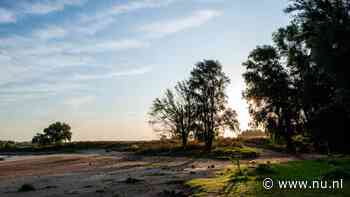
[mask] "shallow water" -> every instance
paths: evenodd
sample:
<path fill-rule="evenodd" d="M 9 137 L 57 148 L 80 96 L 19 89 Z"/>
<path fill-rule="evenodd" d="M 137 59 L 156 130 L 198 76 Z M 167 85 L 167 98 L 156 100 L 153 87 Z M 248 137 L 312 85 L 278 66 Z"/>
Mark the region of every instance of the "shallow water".
<path fill-rule="evenodd" d="M 0 161 L 3 161 L 9 157 L 10 156 L 4 155 L 0 155 Z"/>

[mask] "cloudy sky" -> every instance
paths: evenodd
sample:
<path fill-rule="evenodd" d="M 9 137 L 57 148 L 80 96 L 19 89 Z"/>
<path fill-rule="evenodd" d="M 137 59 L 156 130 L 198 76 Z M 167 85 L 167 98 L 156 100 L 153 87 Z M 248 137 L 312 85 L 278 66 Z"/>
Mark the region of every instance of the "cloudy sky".
<path fill-rule="evenodd" d="M 165 89 L 171 87 L 178 81 L 186 78 L 196 62 L 205 59 L 215 59 L 220 61 L 225 71 L 231 79 L 231 84 L 228 90 L 230 105 L 238 111 L 242 129 L 247 128 L 248 116 L 245 102 L 240 98 L 243 87 L 242 68 L 241 64 L 256 45 L 271 44 L 271 33 L 288 22 L 288 18 L 282 11 L 287 5 L 286 0 L 129 0 L 24 0 L 20 1 L 0 0 L 0 140 L 30 140 L 32 136 L 54 121 L 65 121 L 73 127 L 73 140 L 126 140 L 151 139 L 156 137 L 147 123 L 147 113 L 153 99 L 162 95 Z"/>

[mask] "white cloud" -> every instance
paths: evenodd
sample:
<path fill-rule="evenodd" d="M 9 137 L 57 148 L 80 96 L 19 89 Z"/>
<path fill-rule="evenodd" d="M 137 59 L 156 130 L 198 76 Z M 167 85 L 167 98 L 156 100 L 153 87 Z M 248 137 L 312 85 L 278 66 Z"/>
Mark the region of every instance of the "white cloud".
<path fill-rule="evenodd" d="M 117 14 L 122 13 L 130 12 L 135 10 L 147 8 L 155 8 L 162 7 L 162 6 L 170 4 L 174 0 L 145 0 L 141 1 L 134 1 L 130 2 L 127 4 L 118 5 L 114 5 L 111 10 L 111 13 Z"/>
<path fill-rule="evenodd" d="M 93 103 L 96 99 L 96 97 L 94 96 L 83 96 L 79 97 L 76 97 L 70 98 L 64 101 L 64 103 L 74 108 L 79 108 L 80 106 Z"/>
<path fill-rule="evenodd" d="M 112 5 L 111 7 L 98 12 L 94 15 L 81 15 L 80 20 L 82 23 L 87 22 L 91 22 L 100 20 L 106 18 L 112 17 L 120 14 L 127 13 L 128 13 L 142 9 L 158 8 L 169 5 L 171 3 L 175 1 L 176 0 L 137 0 L 139 1 L 133 0 L 135 1 L 129 1 L 128 3 L 120 4 L 120 3 Z"/>
<path fill-rule="evenodd" d="M 19 17 L 23 17 L 26 15 L 44 15 L 53 12 L 61 11 L 65 9 L 65 7 L 70 6 L 78 6 L 82 5 L 87 1 L 85 0 L 41 0 L 37 1 L 20 1 L 16 7 L 10 9 L 0 8 L 0 24 L 3 23 L 16 23 Z"/>
<path fill-rule="evenodd" d="M 54 70 L 65 67 L 94 65 L 99 64 L 97 61 L 99 53 L 107 53 L 125 50 L 144 48 L 149 46 L 148 42 L 126 38 L 124 39 L 105 39 L 101 38 L 85 39 L 65 39 L 53 41 L 49 39 L 54 35 L 57 37 L 61 37 L 66 34 L 65 30 L 59 28 L 55 26 L 48 26 L 45 30 L 35 31 L 30 35 L 26 37 L 22 36 L 11 36 L 4 38 L 0 38 L 0 43 L 3 43 L 0 47 L 0 61 L 2 73 L 0 71 L 0 85 L 21 81 L 37 79 Z M 49 76 L 44 77 L 49 79 Z"/>
<path fill-rule="evenodd" d="M 57 26 L 49 26 L 46 28 L 40 29 L 36 31 L 33 32 L 33 34 L 34 36 L 39 38 L 43 40 L 48 40 L 54 38 L 62 38 L 67 34 L 66 30 L 61 27 Z"/>
<path fill-rule="evenodd" d="M 140 75 L 145 74 L 151 71 L 153 69 L 150 67 L 142 67 L 138 68 L 129 70 L 113 72 L 104 74 L 85 75 L 81 75 L 81 74 L 74 76 L 75 80 L 90 80 L 103 79 L 107 79 L 116 77 L 131 76 Z"/>
<path fill-rule="evenodd" d="M 150 67 L 137 68 L 123 71 L 113 71 L 100 74 L 82 75 L 76 75 L 72 74 L 64 76 L 60 72 L 60 68 L 72 66 L 89 66 L 100 65 L 99 58 L 100 53 L 109 53 L 124 50 L 144 48 L 150 46 L 147 41 L 129 38 L 119 38 L 121 39 L 99 37 L 93 36 L 97 33 L 107 28 L 116 20 L 116 16 L 123 13 L 127 13 L 142 9 L 163 7 L 176 0 L 142 0 L 138 1 L 131 1 L 123 4 L 119 3 L 114 5 L 106 10 L 97 10 L 97 14 L 93 15 L 79 17 L 68 23 L 58 24 L 49 24 L 26 35 L 11 35 L 7 37 L 0 37 L 0 63 L 2 72 L 0 72 L 0 95 L 13 94 L 19 94 L 14 96 L 21 100 L 21 95 L 39 94 L 48 96 L 55 93 L 69 92 L 73 91 L 86 90 L 85 84 L 81 84 L 82 80 L 105 79 L 117 77 L 140 75 L 151 71 Z M 24 1 L 19 3 L 16 7 L 11 10 L 0 8 L 0 23 L 9 22 L 16 22 L 16 17 L 20 18 L 30 14 L 42 15 L 63 10 L 68 6 L 75 6 L 82 5 L 85 1 L 77 0 L 73 1 L 63 0 L 40 0 L 38 1 Z M 55 76 L 50 73 L 60 73 L 59 75 Z M 71 70 L 77 70 L 81 68 L 72 68 Z M 12 100 L 12 97 L 7 99 Z"/>
<path fill-rule="evenodd" d="M 110 17 L 106 17 L 106 18 L 99 20 L 98 20 L 91 22 L 83 23 L 80 21 L 77 23 L 79 24 L 72 26 L 66 28 L 69 29 L 71 33 L 75 33 L 81 35 L 90 35 L 88 36 L 94 35 L 98 32 L 99 32 L 105 29 L 112 24 L 115 20 L 114 18 Z"/>
<path fill-rule="evenodd" d="M 121 4 L 115 4 L 109 8 L 102 10 L 98 11 L 96 14 L 82 15 L 79 18 L 76 25 L 74 25 L 74 28 L 70 28 L 74 32 L 81 33 L 87 35 L 93 35 L 109 26 L 111 24 L 116 20 L 115 17 L 120 14 L 128 13 L 136 11 L 142 9 L 159 8 L 165 6 L 166 6 L 175 1 L 176 0 L 139 0 L 137 1 L 131 1 L 127 3 Z"/>
<path fill-rule="evenodd" d="M 214 10 L 200 10 L 195 12 L 194 12 L 189 16 L 175 19 L 152 23 L 141 27 L 140 30 L 149 33 L 150 36 L 158 37 L 186 30 L 191 28 L 198 27 L 206 23 L 212 19 L 222 14 L 218 11 Z"/>
<path fill-rule="evenodd" d="M 0 8 L 0 23 L 11 23 L 16 22 L 16 16 L 12 11 L 2 8 Z"/>
<path fill-rule="evenodd" d="M 60 42 L 48 42 L 47 40 L 50 36 L 49 31 L 45 31 L 43 32 L 34 32 L 33 37 L 26 37 L 14 36 L 6 38 L 0 38 L 0 42 L 2 43 L 3 49 L 0 50 L 1 60 L 6 61 L 6 60 L 11 61 L 18 57 L 18 61 L 25 61 L 27 65 L 29 64 L 28 59 L 35 58 L 34 60 L 40 57 L 42 61 L 53 56 L 62 55 L 69 57 L 73 55 L 86 55 L 96 53 L 112 51 L 116 51 L 132 49 L 144 48 L 149 46 L 148 42 L 140 40 L 130 39 L 127 38 L 123 39 L 113 39 L 105 40 L 101 39 L 81 40 L 64 40 Z M 53 32 L 62 36 L 65 32 L 58 29 L 52 29 L 52 33 Z"/>
<path fill-rule="evenodd" d="M 61 11 L 67 6 L 76 6 L 81 5 L 86 1 L 80 0 L 40 0 L 42 1 L 24 3 L 22 6 L 24 10 L 23 12 L 27 14 L 39 14 L 37 15 L 47 14 L 52 12 Z"/>
<path fill-rule="evenodd" d="M 148 46 L 148 43 L 144 42 L 144 41 L 128 39 L 123 39 L 119 40 L 107 40 L 99 42 L 96 42 L 86 43 L 80 46 L 74 46 L 76 47 L 69 49 L 68 46 L 66 52 L 73 53 L 73 54 L 88 53 L 96 53 L 108 51 L 117 51 L 121 50 L 134 49 L 143 48 Z"/>

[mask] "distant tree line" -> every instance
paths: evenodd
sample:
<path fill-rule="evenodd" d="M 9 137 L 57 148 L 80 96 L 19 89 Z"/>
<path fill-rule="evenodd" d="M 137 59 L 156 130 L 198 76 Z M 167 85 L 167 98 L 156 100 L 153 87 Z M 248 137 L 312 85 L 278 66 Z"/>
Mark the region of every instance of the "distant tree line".
<path fill-rule="evenodd" d="M 239 123 L 237 119 L 237 112 L 227 106 L 227 98 L 225 90 L 230 81 L 226 74 L 222 71 L 222 67 L 218 61 L 209 60 L 205 60 L 197 63 L 191 72 L 188 80 L 183 81 L 179 81 L 173 90 L 167 89 L 163 98 L 156 98 L 153 102 L 150 113 L 150 122 L 157 131 L 168 134 L 172 137 L 181 139 L 183 147 L 185 147 L 189 138 L 204 142 L 208 150 L 211 149 L 214 139 L 226 129 L 230 129 L 234 131 L 239 131 Z"/>
<path fill-rule="evenodd" d="M 32 143 L 42 145 L 47 145 L 61 143 L 69 141 L 71 141 L 72 133 L 70 130 L 71 130 L 71 128 L 68 124 L 59 122 L 55 122 L 48 127 L 43 130 L 43 133 L 38 133 L 33 137 L 32 142 Z"/>
<path fill-rule="evenodd" d="M 273 35 L 274 45 L 259 46 L 252 51 L 244 65 L 246 69 L 244 76 L 246 87 L 244 95 L 250 106 L 250 112 L 256 126 L 263 126 L 271 135 L 275 141 L 286 143 L 288 149 L 294 151 L 293 136 L 303 136 L 320 149 L 325 148 L 331 151 L 349 151 L 350 144 L 348 143 L 350 127 L 350 84 L 349 69 L 350 47 L 350 0 L 292 0 L 284 12 L 293 14 L 291 22 L 285 27 L 278 29 Z"/>
<path fill-rule="evenodd" d="M 10 149 L 16 147 L 16 142 L 14 141 L 1 141 L 0 139 L 0 149 Z"/>

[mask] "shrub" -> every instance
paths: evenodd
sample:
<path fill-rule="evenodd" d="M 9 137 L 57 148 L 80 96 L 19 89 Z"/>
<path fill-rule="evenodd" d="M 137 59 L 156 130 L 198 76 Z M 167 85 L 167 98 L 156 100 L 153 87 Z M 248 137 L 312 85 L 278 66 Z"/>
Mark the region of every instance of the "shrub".
<path fill-rule="evenodd" d="M 222 147 L 224 148 L 219 147 L 221 148 L 216 148 L 213 152 L 214 155 L 217 156 L 237 157 L 242 158 L 254 158 L 258 156 L 260 154 L 258 150 L 254 148 L 246 147 Z"/>
<path fill-rule="evenodd" d="M 140 182 L 141 180 L 135 178 L 129 177 L 125 180 L 125 183 L 130 184 L 134 184 Z"/>
<path fill-rule="evenodd" d="M 30 184 L 23 184 L 18 190 L 18 192 L 22 192 L 35 191 L 36 190 L 34 186 Z"/>
<path fill-rule="evenodd" d="M 347 170 L 346 169 L 337 167 L 338 168 L 335 168 L 328 172 L 323 175 L 324 178 L 327 179 L 333 179 L 346 178 L 350 178 L 350 172 Z"/>
<path fill-rule="evenodd" d="M 293 142 L 296 148 L 296 151 L 299 152 L 313 152 L 314 150 L 314 146 L 312 142 L 311 141 L 310 137 L 304 136 L 299 134 L 292 137 Z"/>
<path fill-rule="evenodd" d="M 177 192 L 174 190 L 163 190 L 159 195 L 159 196 L 164 197 L 184 197 L 188 196 L 184 194 L 184 193 L 180 191 L 181 192 Z"/>
<path fill-rule="evenodd" d="M 255 170 L 256 170 L 256 173 L 259 174 L 268 174 L 273 173 L 273 171 L 270 165 L 268 164 L 258 164 L 258 165 Z"/>

